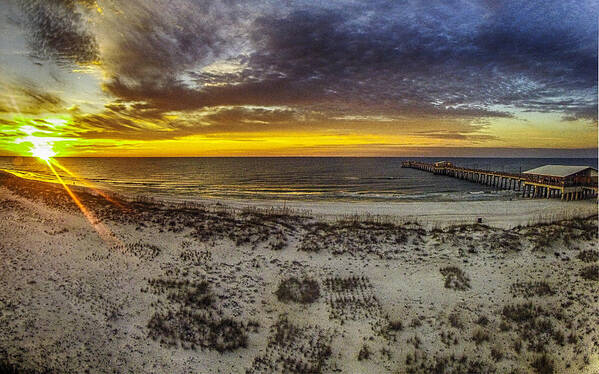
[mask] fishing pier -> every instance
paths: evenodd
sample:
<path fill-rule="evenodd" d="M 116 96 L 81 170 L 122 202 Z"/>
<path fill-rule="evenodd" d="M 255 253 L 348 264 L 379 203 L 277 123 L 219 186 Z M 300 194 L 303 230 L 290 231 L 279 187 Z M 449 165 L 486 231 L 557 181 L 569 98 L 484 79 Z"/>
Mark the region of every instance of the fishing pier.
<path fill-rule="evenodd" d="M 496 189 L 521 191 L 523 197 L 534 198 L 559 198 L 567 201 L 598 198 L 597 169 L 585 166 L 547 165 L 520 173 L 512 173 L 461 167 L 457 166 L 450 162 L 444 161 L 429 163 L 414 161 L 403 161 L 402 167 L 426 171 L 438 175 L 444 175 L 477 183 L 496 187 Z"/>

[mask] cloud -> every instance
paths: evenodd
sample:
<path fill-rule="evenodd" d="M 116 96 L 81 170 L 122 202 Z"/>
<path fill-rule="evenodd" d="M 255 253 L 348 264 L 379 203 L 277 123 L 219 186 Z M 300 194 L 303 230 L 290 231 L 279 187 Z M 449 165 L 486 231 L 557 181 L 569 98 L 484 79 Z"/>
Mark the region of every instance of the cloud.
<path fill-rule="evenodd" d="M 568 121 L 574 121 L 582 119 L 594 123 L 595 126 L 597 126 L 598 114 L 598 107 L 596 102 L 593 106 L 592 104 L 568 109 L 563 117 L 563 120 Z"/>
<path fill-rule="evenodd" d="M 582 8 L 580 4 L 522 4 L 521 8 L 508 5 L 492 7 L 484 3 L 454 1 L 440 5 L 419 6 L 407 5 L 390 6 L 378 4 L 334 10 L 309 7 L 299 10 L 291 9 L 284 15 L 272 12 L 245 22 L 251 51 L 240 57 L 244 64 L 239 72 L 220 75 L 190 71 L 194 64 L 231 53 L 228 48 L 243 44 L 234 39 L 240 35 L 223 32 L 217 19 L 226 13 L 225 26 L 237 30 L 247 12 L 239 10 L 191 7 L 183 20 L 203 20 L 188 27 L 172 27 L 172 20 L 180 9 L 177 5 L 165 16 L 143 9 L 154 22 L 140 30 L 135 26 L 129 29 L 117 50 L 122 51 L 112 79 L 105 86 L 108 91 L 124 100 L 144 101 L 162 110 L 192 110 L 224 105 L 278 105 L 317 106 L 324 110 L 355 110 L 412 115 L 454 115 L 492 117 L 508 114 L 487 109 L 492 105 L 530 106 L 529 100 L 537 101 L 596 86 L 596 34 L 586 15 L 593 12 L 573 11 Z M 547 16 L 547 7 L 557 6 L 564 11 L 561 21 Z M 371 15 L 362 19 L 356 16 L 361 11 Z"/>
<path fill-rule="evenodd" d="M 343 1 L 320 4 L 296 0 L 281 4 L 264 1 L 168 0 L 116 0 L 105 2 L 102 15 L 91 9 L 92 1 L 61 0 L 45 1 L 24 1 L 23 5 L 30 47 L 34 55 L 79 64 L 101 61 L 102 87 L 110 101 L 101 112 L 76 114 L 80 136 L 158 139 L 224 131 L 259 131 L 356 129 L 360 127 L 417 135 L 416 127 L 428 122 L 432 126 L 418 133 L 424 137 L 482 142 L 497 139 L 482 133 L 484 119 L 514 117 L 518 111 L 553 112 L 567 120 L 597 121 L 597 3 L 590 1 L 480 1 L 452 0 L 438 3 L 373 1 L 363 2 Z M 44 106 L 61 105 L 35 93 L 25 94 L 33 104 L 38 97 Z M 349 120 L 351 116 L 371 119 L 363 121 Z M 377 116 L 387 118 L 383 127 Z"/>
<path fill-rule="evenodd" d="M 108 16 L 102 19 L 99 29 L 104 42 L 103 47 L 104 68 L 109 78 L 108 87 L 121 85 L 134 89 L 148 86 L 168 90 L 172 87 L 182 85 L 179 74 L 194 67 L 208 64 L 212 61 L 226 55 L 228 49 L 238 45 L 238 21 L 243 11 L 231 2 L 209 1 L 160 0 L 151 2 L 134 0 L 115 2 L 115 6 L 106 9 Z"/>
<path fill-rule="evenodd" d="M 69 63 L 86 64 L 96 61 L 99 57 L 98 45 L 93 34 L 86 28 L 84 12 L 95 2 L 91 0 L 25 0 L 20 2 L 25 16 L 22 22 L 26 25 L 28 42 L 33 57 L 37 59 L 52 59 L 61 64 Z"/>
<path fill-rule="evenodd" d="M 0 111 L 7 113 L 15 113 L 21 115 L 37 115 L 41 113 L 56 113 L 64 111 L 64 101 L 58 93 L 51 92 L 31 81 L 23 78 L 12 82 L 6 81 L 0 78 L 0 82 L 5 89 L 0 94 Z"/>

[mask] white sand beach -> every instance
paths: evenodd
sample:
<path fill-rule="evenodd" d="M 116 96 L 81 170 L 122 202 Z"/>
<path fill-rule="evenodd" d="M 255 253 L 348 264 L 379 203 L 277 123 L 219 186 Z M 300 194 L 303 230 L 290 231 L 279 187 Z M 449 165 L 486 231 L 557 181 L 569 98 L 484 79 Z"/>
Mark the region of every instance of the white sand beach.
<path fill-rule="evenodd" d="M 374 218 L 400 223 L 405 222 L 416 222 L 429 227 L 441 227 L 451 225 L 476 223 L 480 217 L 483 223 L 490 226 L 502 228 L 511 228 L 516 226 L 553 221 L 597 214 L 597 206 L 596 201 L 585 200 L 568 202 L 557 199 L 516 199 L 512 200 L 468 201 L 447 201 L 441 202 L 431 201 L 389 202 L 325 202 L 232 200 L 219 201 L 219 203 L 242 209 L 248 207 L 261 209 L 284 208 L 299 212 L 303 212 L 322 219 L 332 220 L 358 216 Z M 208 205 L 215 202 L 211 200 L 200 200 Z"/>
<path fill-rule="evenodd" d="M 88 221 L 60 186 L 3 176 L 0 198 L 0 349 L 4 366 L 34 372 L 237 373 L 306 372 L 449 373 L 596 373 L 599 368 L 599 296 L 596 201 L 523 200 L 456 203 L 284 203 L 252 202 L 235 202 L 185 207 L 146 202 L 108 201 L 79 189 L 76 193 L 92 219 Z M 474 224 L 482 216 L 484 225 Z"/>

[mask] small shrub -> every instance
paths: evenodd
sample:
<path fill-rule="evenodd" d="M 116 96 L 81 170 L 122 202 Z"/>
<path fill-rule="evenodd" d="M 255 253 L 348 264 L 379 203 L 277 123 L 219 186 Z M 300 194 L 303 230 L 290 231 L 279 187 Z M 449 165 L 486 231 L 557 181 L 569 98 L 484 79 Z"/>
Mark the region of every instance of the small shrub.
<path fill-rule="evenodd" d="M 578 338 L 576 334 L 574 333 L 570 333 L 568 336 L 567 340 L 568 344 L 576 344 L 578 340 Z"/>
<path fill-rule="evenodd" d="M 510 288 L 511 292 L 514 296 L 522 296 L 526 297 L 539 296 L 547 296 L 554 295 L 555 291 L 551 287 L 546 281 L 538 281 L 534 282 L 517 282 L 512 284 Z"/>
<path fill-rule="evenodd" d="M 421 322 L 420 318 L 413 318 L 411 322 L 410 326 L 415 328 L 418 327 L 422 326 L 422 320 Z"/>
<path fill-rule="evenodd" d="M 485 331 L 479 328 L 480 329 L 476 329 L 472 337 L 473 341 L 478 345 L 486 341 L 489 341 L 489 334 Z"/>
<path fill-rule="evenodd" d="M 486 326 L 488 325 L 490 321 L 487 316 L 483 315 L 481 315 L 476 322 L 478 324 L 482 326 Z"/>
<path fill-rule="evenodd" d="M 543 313 L 542 308 L 538 306 L 535 306 L 531 303 L 522 303 L 524 304 L 510 305 L 505 305 L 502 311 L 502 315 L 507 319 L 511 320 L 518 323 L 530 321 Z"/>
<path fill-rule="evenodd" d="M 504 356 L 503 352 L 500 349 L 500 348 L 494 346 L 494 347 L 491 348 L 491 353 L 490 351 L 491 356 L 495 362 L 497 362 L 501 360 Z"/>
<path fill-rule="evenodd" d="M 599 279 L 599 265 L 590 265 L 592 266 L 587 266 L 582 269 L 580 273 L 581 277 L 587 280 L 598 281 Z"/>
<path fill-rule="evenodd" d="M 598 252 L 594 250 L 585 250 L 583 251 L 582 251 L 578 254 L 577 258 L 585 262 L 595 262 L 599 260 L 599 252 Z"/>
<path fill-rule="evenodd" d="M 294 277 L 292 277 L 282 281 L 275 293 L 279 301 L 286 302 L 291 301 L 304 304 L 315 302 L 320 296 L 320 289 L 319 284 L 316 280 L 310 279 L 304 279 L 300 280 Z"/>
<path fill-rule="evenodd" d="M 358 361 L 367 360 L 370 358 L 371 354 L 371 352 L 368 346 L 369 345 L 364 344 L 361 348 L 358 354 Z"/>
<path fill-rule="evenodd" d="M 531 365 L 536 371 L 537 373 L 542 374 L 553 374 L 555 371 L 553 362 L 545 353 L 534 360 Z"/>
<path fill-rule="evenodd" d="M 445 288 L 459 290 L 466 290 L 471 288 L 470 284 L 470 280 L 466 274 L 459 268 L 455 266 L 450 266 L 439 269 L 441 273 L 445 278 Z"/>
<path fill-rule="evenodd" d="M 400 331 L 403 329 L 403 325 L 401 321 L 399 320 L 389 321 L 388 329 L 391 331 Z"/>
<path fill-rule="evenodd" d="M 448 319 L 452 327 L 460 329 L 462 329 L 464 326 L 458 314 L 457 313 L 453 313 L 449 315 Z"/>
<path fill-rule="evenodd" d="M 515 340 L 513 344 L 514 351 L 519 354 L 521 352 L 522 348 L 522 341 L 518 340 Z"/>

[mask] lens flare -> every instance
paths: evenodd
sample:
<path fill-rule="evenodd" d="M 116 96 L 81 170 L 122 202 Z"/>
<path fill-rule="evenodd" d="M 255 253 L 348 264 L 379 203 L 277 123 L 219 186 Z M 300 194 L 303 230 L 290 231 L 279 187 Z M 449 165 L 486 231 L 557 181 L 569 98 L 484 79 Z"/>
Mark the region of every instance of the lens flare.
<path fill-rule="evenodd" d="M 57 172 L 50 161 L 46 161 L 46 163 L 53 173 L 59 182 L 83 214 L 86 219 L 99 235 L 101 239 L 110 244 L 119 248 L 122 247 L 122 242 L 104 225 L 99 221 L 89 209 L 85 206 Z"/>
<path fill-rule="evenodd" d="M 64 171 L 71 177 L 75 179 L 75 180 L 91 190 L 124 211 L 129 209 L 121 203 L 102 191 L 102 190 L 96 188 L 93 184 L 89 182 L 84 178 L 77 175 L 71 171 L 54 159 L 50 159 L 46 162 L 50 163 Z"/>

